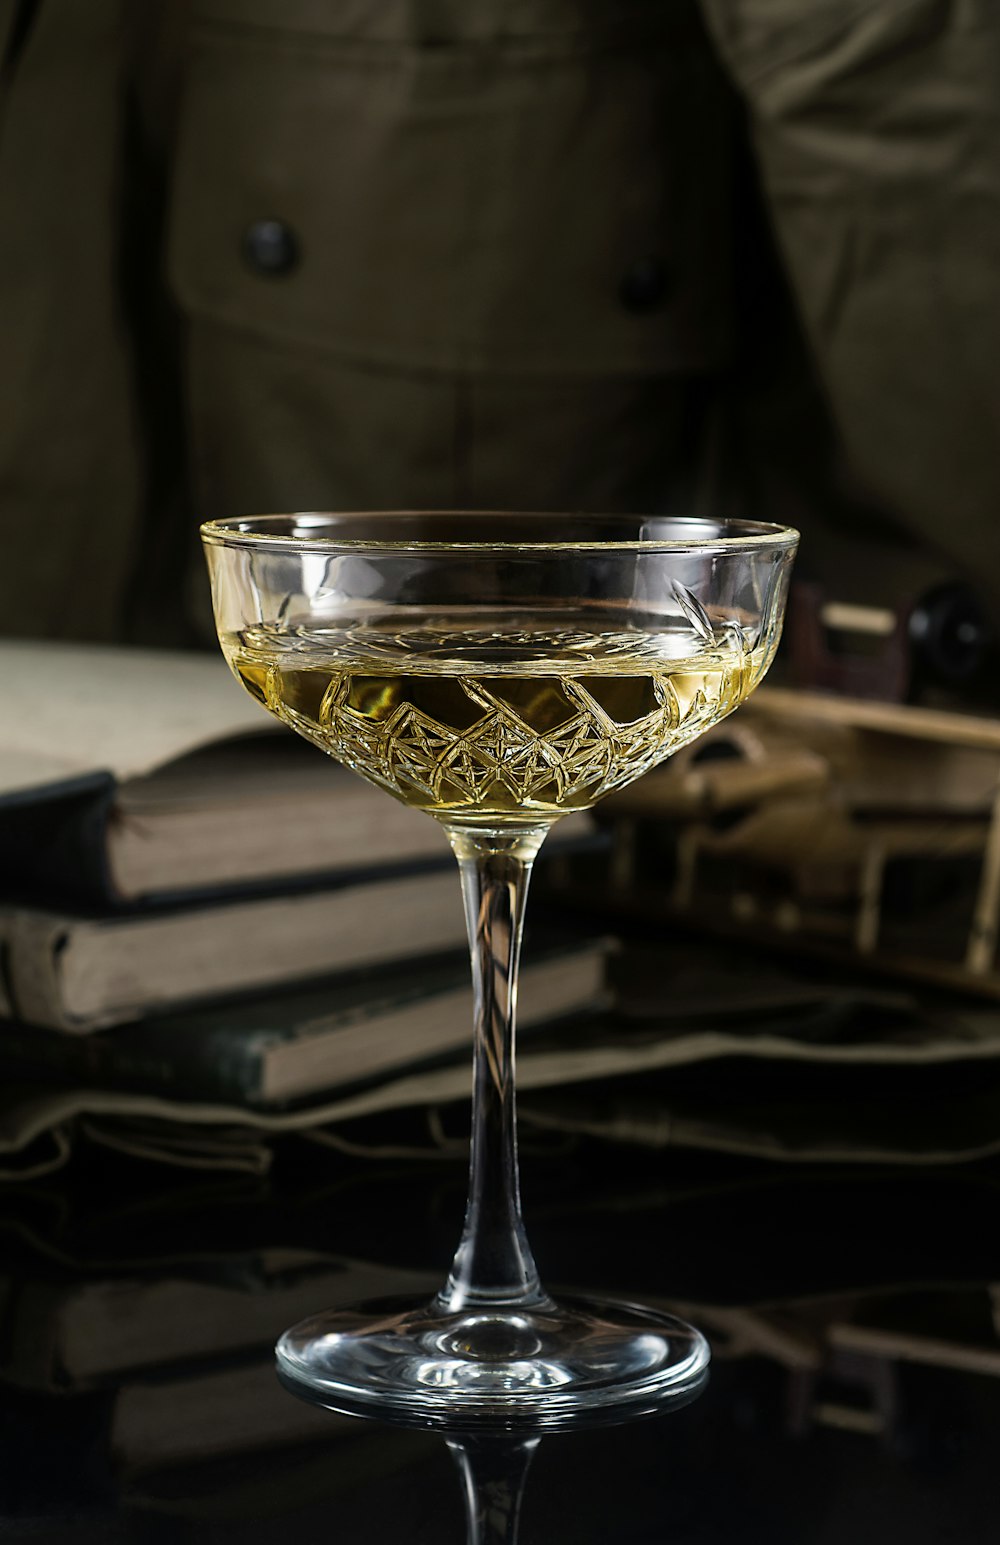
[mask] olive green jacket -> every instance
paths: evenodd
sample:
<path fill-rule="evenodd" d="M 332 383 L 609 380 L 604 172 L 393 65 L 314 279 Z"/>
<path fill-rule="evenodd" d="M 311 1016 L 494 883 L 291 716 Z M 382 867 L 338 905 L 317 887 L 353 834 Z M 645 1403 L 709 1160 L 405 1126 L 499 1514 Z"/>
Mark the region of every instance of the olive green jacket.
<path fill-rule="evenodd" d="M 1000 14 L 993 0 L 155 0 L 151 0 L 0 0 L 0 626 L 9 633 L 182 642 L 204 625 L 196 519 L 265 509 L 483 506 L 721 510 L 799 522 L 807 536 L 802 563 L 882 595 L 943 564 L 1000 595 Z"/>

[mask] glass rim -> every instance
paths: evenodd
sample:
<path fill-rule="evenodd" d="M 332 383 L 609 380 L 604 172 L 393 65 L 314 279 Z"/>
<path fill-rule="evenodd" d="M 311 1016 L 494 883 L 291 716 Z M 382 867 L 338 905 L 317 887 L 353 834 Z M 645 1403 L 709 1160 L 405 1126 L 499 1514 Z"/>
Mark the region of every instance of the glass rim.
<path fill-rule="evenodd" d="M 630 552 L 665 553 L 753 551 L 763 549 L 794 550 L 801 534 L 794 528 L 774 523 L 710 516 L 602 514 L 598 512 L 553 512 L 443 509 L 423 510 L 394 509 L 361 511 L 313 511 L 233 517 L 203 522 L 198 528 L 203 544 L 233 548 L 255 548 L 307 553 L 323 552 L 478 553 L 515 553 Z M 447 540 L 430 538 L 284 535 L 277 532 L 252 529 L 258 524 L 309 520 L 458 519 L 480 520 L 499 517 L 513 520 L 571 522 L 675 521 L 680 525 L 715 527 L 714 534 L 688 537 L 573 540 L 506 541 L 500 538 Z"/>

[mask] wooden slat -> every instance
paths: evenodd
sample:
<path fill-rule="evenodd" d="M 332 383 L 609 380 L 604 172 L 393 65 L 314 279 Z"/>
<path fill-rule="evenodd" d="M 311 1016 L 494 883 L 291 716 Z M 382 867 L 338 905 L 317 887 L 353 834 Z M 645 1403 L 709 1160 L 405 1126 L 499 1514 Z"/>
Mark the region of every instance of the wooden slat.
<path fill-rule="evenodd" d="M 915 739 L 1000 750 L 1000 719 L 947 711 L 764 686 L 755 693 L 742 712 L 749 715 L 757 712 L 800 721 L 810 719 L 824 723 L 868 730 Z"/>

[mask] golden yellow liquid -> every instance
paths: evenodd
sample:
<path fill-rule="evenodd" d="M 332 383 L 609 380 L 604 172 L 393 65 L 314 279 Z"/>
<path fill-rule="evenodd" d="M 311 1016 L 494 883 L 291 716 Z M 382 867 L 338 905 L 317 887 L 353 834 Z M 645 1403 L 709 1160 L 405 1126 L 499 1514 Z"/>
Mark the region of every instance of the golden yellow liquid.
<path fill-rule="evenodd" d="M 658 634 L 589 632 L 571 627 L 542 632 L 504 623 L 458 632 L 430 626 L 390 632 L 369 626 L 336 631 L 262 627 L 222 640 L 229 662 L 245 687 L 284 723 L 408 806 L 471 824 L 510 824 L 588 808 L 605 795 L 629 783 L 732 711 L 762 676 L 766 663 L 733 627 L 710 643 L 687 629 Z"/>

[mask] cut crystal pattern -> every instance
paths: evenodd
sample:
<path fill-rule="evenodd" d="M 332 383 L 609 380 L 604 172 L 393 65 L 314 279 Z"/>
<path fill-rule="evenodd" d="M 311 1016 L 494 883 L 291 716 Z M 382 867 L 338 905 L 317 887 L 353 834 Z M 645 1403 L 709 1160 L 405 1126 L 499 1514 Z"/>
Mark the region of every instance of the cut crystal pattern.
<path fill-rule="evenodd" d="M 280 714 L 299 731 L 364 776 L 409 802 L 451 808 L 579 808 L 630 782 L 706 728 L 738 701 L 737 671 L 709 703 L 699 690 L 682 707 L 669 675 L 652 677 L 653 710 L 625 724 L 613 719 L 581 678 L 547 682 L 550 692 L 561 694 L 566 717 L 543 732 L 537 729 L 504 697 L 499 679 L 460 678 L 460 689 L 479 711 L 479 717 L 461 730 L 442 722 L 406 700 L 400 703 L 383 719 L 374 719 L 350 705 L 351 673 L 334 674 L 320 704 L 318 725 L 282 703 Z"/>

